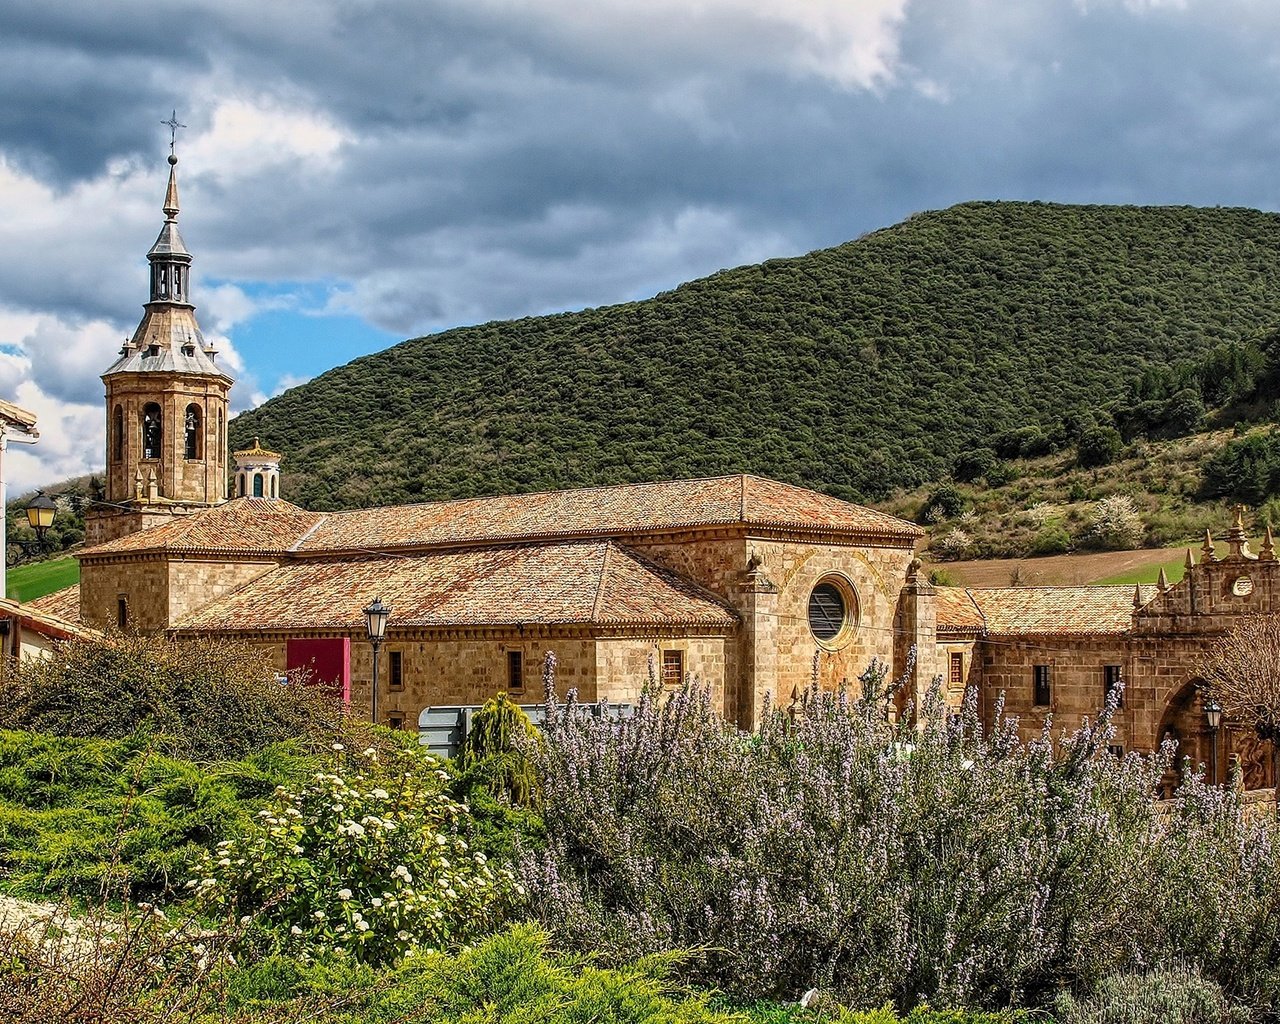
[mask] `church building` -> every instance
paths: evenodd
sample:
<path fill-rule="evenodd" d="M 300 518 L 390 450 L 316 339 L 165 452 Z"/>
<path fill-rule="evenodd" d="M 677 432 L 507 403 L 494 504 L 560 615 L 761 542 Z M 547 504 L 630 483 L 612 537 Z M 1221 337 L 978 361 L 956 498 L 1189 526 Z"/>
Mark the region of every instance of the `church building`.
<path fill-rule="evenodd" d="M 560 687 L 575 687 L 584 700 L 634 701 L 652 665 L 668 687 L 694 676 L 710 687 L 718 710 L 748 729 L 769 705 L 789 707 L 813 682 L 824 689 L 853 688 L 872 659 L 909 678 L 908 697 L 917 701 L 939 675 L 953 707 L 972 685 L 989 721 L 999 700 L 1029 737 L 1052 715 L 1056 729 L 1095 715 L 1112 689 L 1124 684 L 1116 747 L 1149 751 L 1172 736 L 1194 760 L 1209 762 L 1211 746 L 1195 672 L 1196 659 L 1240 617 L 1280 610 L 1280 567 L 1269 534 L 1258 556 L 1251 553 L 1239 517 L 1229 533 L 1230 554 L 1216 559 L 1211 542 L 1178 584 L 1148 587 L 972 588 L 932 586 L 914 553 L 924 531 L 910 522 L 804 488 L 745 474 L 320 513 L 297 508 L 280 490 L 280 455 L 257 442 L 228 459 L 226 433 L 231 380 L 200 333 L 191 299 L 191 257 L 178 232 L 177 158 L 171 154 L 162 230 L 150 253 L 150 294 L 141 323 L 104 375 L 108 501 L 89 514 L 80 585 L 36 602 L 45 611 L 88 627 L 238 638 L 263 646 L 280 672 L 296 671 L 342 690 L 355 710 L 371 713 L 373 668 L 362 609 L 378 598 L 392 609 L 378 663 L 377 719 L 412 729 L 426 708 L 480 703 L 502 690 L 529 704 L 540 700 L 542 659 L 554 651 Z M 1227 722 L 1214 771 L 1223 779 L 1230 757 L 1241 758 L 1250 786 L 1270 785 L 1268 757 Z"/>

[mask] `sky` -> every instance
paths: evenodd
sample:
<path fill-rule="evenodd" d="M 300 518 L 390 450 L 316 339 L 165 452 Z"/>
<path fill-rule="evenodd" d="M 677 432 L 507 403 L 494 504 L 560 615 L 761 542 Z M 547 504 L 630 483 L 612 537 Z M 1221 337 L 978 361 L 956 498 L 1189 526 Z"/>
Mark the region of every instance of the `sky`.
<path fill-rule="evenodd" d="M 105 462 L 101 374 L 138 322 L 147 287 L 145 254 L 160 229 L 170 131 L 160 123 L 177 109 L 181 231 L 194 259 L 192 296 L 203 329 L 236 379 L 234 407 L 243 410 L 356 356 L 448 327 L 640 299 L 720 269 L 839 244 L 918 212 L 978 198 L 1280 208 L 1280 5 L 1271 0 L 384 0 L 167 0 L 163 3 L 12 0 L 0 8 L 0 396 L 38 413 L 42 442 L 11 450 L 4 469 L 14 493 L 98 468 Z"/>

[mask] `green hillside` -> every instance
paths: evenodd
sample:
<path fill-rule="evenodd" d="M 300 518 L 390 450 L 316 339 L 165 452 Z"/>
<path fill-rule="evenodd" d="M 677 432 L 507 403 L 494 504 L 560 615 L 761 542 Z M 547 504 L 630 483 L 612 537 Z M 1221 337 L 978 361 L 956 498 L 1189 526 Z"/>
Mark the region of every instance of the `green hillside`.
<path fill-rule="evenodd" d="M 837 248 L 722 272 L 644 301 L 559 315 L 485 324 L 409 341 L 328 372 L 234 420 L 231 440 L 241 446 L 255 436 L 286 454 L 286 495 L 318 509 L 585 484 L 752 471 L 852 498 L 873 499 L 947 475 L 961 452 L 994 444 L 1002 457 L 1067 447 L 1094 418 L 1131 433 L 1150 425 L 1127 409 L 1162 410 L 1196 374 L 1185 367 L 1217 347 L 1259 342 L 1280 320 L 1280 216 L 1251 210 L 971 203 L 924 214 Z M 1204 411 L 1192 400 L 1167 415 L 1193 421 Z"/>

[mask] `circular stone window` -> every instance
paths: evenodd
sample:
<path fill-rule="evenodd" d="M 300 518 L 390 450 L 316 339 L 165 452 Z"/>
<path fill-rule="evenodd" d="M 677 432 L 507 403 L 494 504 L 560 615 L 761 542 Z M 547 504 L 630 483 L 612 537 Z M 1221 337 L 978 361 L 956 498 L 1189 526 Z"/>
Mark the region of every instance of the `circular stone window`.
<path fill-rule="evenodd" d="M 839 642 L 856 618 L 856 598 L 847 584 L 834 578 L 828 578 L 819 582 L 810 594 L 808 606 L 809 625 L 814 636 L 820 643 L 828 646 Z"/>

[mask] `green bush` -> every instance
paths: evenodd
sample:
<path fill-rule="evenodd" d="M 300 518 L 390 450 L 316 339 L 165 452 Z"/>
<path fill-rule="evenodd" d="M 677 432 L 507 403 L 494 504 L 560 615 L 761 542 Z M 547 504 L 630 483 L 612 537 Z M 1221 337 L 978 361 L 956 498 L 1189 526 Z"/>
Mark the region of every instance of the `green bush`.
<path fill-rule="evenodd" d="M 334 764 L 297 789 L 280 786 L 254 823 L 241 834 L 219 842 L 215 852 L 202 855 L 190 882 L 210 914 L 244 919 L 253 936 L 276 948 L 299 948 L 310 952 L 343 951 L 362 961 L 388 962 L 417 949 L 435 950 L 471 940 L 491 929 L 521 890 L 506 867 L 489 865 L 485 854 L 472 851 L 461 834 L 468 809 L 447 797 L 448 774 L 437 760 L 416 744 L 380 753 L 371 747 L 359 754 L 346 753 L 342 743 L 334 743 Z"/>
<path fill-rule="evenodd" d="M 124 738 L 142 729 L 166 737 L 166 749 L 177 756 L 200 760 L 238 759 L 280 741 L 304 737 L 328 737 L 339 721 L 337 704 L 321 690 L 296 681 L 282 686 L 262 651 L 244 644 L 212 639 L 170 640 L 160 637 L 114 635 L 103 642 L 75 640 L 59 645 L 50 658 L 20 662 L 0 682 L 0 728 L 23 729 L 70 737 Z"/>
<path fill-rule="evenodd" d="M 1230 1004 L 1217 984 L 1188 967 L 1141 974 L 1120 974 L 1105 979 L 1091 996 L 1080 1000 L 1063 993 L 1054 1003 L 1053 1012 L 1060 1024 L 1248 1024 L 1254 1017 L 1248 1009 Z"/>
<path fill-rule="evenodd" d="M 63 895 L 95 901 L 105 895 L 153 899 L 184 882 L 192 858 L 221 837 L 245 827 L 278 784 L 296 782 L 314 770 L 317 763 L 296 744 L 275 744 L 239 762 L 221 762 L 201 767 L 159 751 L 148 737 L 139 735 L 120 740 L 81 739 L 7 731 L 0 732 L 0 872 L 13 892 L 34 896 Z"/>
<path fill-rule="evenodd" d="M 1080 437 L 1077 443 L 1077 463 L 1084 468 L 1093 468 L 1108 465 L 1114 461 L 1123 447 L 1123 440 L 1118 430 L 1109 426 L 1088 428 Z"/>
<path fill-rule="evenodd" d="M 1052 523 L 1043 527 L 1036 535 L 1032 542 L 1031 551 L 1033 555 L 1049 555 L 1065 553 L 1071 549 L 1071 537 L 1063 525 L 1059 523 Z"/>

